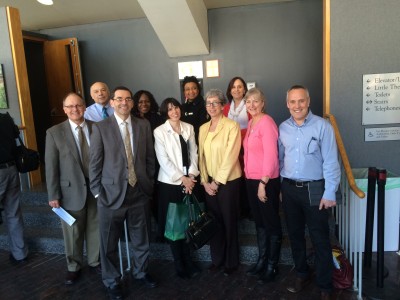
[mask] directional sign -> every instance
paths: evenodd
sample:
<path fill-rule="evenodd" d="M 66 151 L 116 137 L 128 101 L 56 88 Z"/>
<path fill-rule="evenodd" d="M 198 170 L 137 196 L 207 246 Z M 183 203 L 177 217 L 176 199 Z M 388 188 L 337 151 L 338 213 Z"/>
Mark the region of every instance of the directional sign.
<path fill-rule="evenodd" d="M 387 73 L 383 74 L 369 74 L 363 75 L 363 105 L 362 123 L 363 125 L 378 124 L 391 124 L 400 123 L 400 73 Z"/>

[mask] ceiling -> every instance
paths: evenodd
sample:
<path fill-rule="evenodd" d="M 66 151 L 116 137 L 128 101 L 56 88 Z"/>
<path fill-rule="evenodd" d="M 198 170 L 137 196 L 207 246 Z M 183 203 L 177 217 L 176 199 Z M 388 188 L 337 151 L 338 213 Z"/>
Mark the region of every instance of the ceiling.
<path fill-rule="evenodd" d="M 22 25 L 22 29 L 28 31 L 35 31 L 45 29 L 86 24 L 108 21 L 129 19 L 136 18 L 145 18 L 146 16 L 137 0 L 53 0 L 54 5 L 50 6 L 46 6 L 39 3 L 35 0 L 0 0 L 0 7 L 9 6 L 16 8 L 19 10 Z M 294 1 L 292 0 L 204 0 L 205 7 L 209 9 L 268 3 Z M 163 0 L 174 2 L 192 2 L 201 0 Z"/>

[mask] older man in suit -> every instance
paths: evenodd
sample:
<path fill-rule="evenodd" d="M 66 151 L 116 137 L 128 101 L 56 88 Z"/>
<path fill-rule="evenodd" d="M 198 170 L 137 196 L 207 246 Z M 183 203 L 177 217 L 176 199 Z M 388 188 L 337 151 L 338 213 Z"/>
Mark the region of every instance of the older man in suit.
<path fill-rule="evenodd" d="M 156 287 L 156 283 L 147 272 L 149 252 L 149 235 L 150 231 L 149 200 L 152 194 L 155 163 L 154 149 L 150 125 L 147 120 L 135 118 L 130 113 L 133 106 L 132 92 L 128 88 L 120 86 L 114 89 L 110 102 L 115 114 L 98 123 L 94 124 L 91 142 L 90 161 L 90 185 L 92 192 L 98 199 L 98 208 L 100 224 L 101 246 L 100 252 L 101 256 L 103 281 L 112 299 L 122 299 L 122 293 L 119 281 L 121 275 L 118 269 L 118 259 L 117 255 L 118 241 L 122 233 L 124 220 L 126 220 L 134 252 L 134 263 L 133 276 L 142 281 L 147 287 Z"/>
<path fill-rule="evenodd" d="M 91 193 L 89 188 L 88 171 L 90 137 L 93 122 L 84 119 L 85 102 L 77 93 L 70 93 L 63 99 L 63 109 L 69 119 L 47 130 L 45 159 L 47 187 L 50 207 L 55 208 L 62 207 L 77 220 L 71 226 L 61 220 L 64 239 L 68 271 L 65 280 L 65 284 L 69 285 L 74 283 L 79 278 L 81 269 L 83 265 L 83 245 L 86 238 L 86 244 L 88 265 L 97 272 L 101 272 L 99 260 L 100 243 L 96 200 Z"/>

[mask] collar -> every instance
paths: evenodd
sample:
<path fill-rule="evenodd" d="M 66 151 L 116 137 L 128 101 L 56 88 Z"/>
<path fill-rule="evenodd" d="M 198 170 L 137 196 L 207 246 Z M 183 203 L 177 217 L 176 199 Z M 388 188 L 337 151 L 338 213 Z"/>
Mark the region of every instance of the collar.
<path fill-rule="evenodd" d="M 309 111 L 303 123 L 300 125 L 297 124 L 292 116 L 289 119 L 293 126 L 300 127 L 306 126 L 311 120 L 314 116 L 314 115 L 311 111 L 311 109 L 309 109 Z"/>
<path fill-rule="evenodd" d="M 114 115 L 116 119 L 118 125 L 120 125 L 124 122 L 127 122 L 130 126 L 132 122 L 131 119 L 131 115 L 129 115 L 129 116 L 126 120 L 122 120 L 118 115 L 114 113 Z"/>
<path fill-rule="evenodd" d="M 77 127 L 78 126 L 82 126 L 80 127 L 85 128 L 86 124 L 85 119 L 82 123 L 78 124 L 74 123 L 74 122 L 69 119 L 68 119 L 70 126 L 74 131 Z"/>

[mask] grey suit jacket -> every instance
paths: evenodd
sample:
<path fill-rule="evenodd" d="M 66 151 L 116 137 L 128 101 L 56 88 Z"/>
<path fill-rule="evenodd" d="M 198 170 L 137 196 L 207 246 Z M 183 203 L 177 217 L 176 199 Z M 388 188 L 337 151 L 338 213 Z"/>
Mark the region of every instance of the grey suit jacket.
<path fill-rule="evenodd" d="M 128 164 L 124 144 L 116 118 L 113 115 L 106 119 L 93 125 L 93 130 L 91 138 L 89 171 L 90 185 L 91 190 L 94 195 L 99 195 L 98 200 L 98 205 L 115 209 L 120 208 L 124 200 L 128 184 Z M 155 167 L 155 159 L 152 135 L 149 122 L 147 120 L 131 117 L 132 121 L 134 161 L 134 166 L 137 178 L 137 183 L 143 192 L 150 197 L 153 191 L 153 187 Z"/>
<path fill-rule="evenodd" d="M 65 121 L 47 130 L 46 139 L 45 162 L 47 188 L 49 201 L 55 199 L 59 200 L 61 206 L 68 210 L 80 210 L 85 206 L 87 195 L 87 186 L 82 167 L 79 151 L 77 146 L 68 120 Z M 91 136 L 93 122 L 85 119 L 89 132 L 89 136 Z"/>

